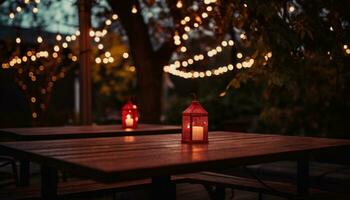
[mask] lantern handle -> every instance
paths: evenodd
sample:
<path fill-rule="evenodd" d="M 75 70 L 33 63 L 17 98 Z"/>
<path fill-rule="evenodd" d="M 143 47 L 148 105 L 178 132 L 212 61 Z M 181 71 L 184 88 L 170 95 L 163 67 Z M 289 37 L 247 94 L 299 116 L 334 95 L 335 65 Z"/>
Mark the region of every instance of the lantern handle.
<path fill-rule="evenodd" d="M 193 96 L 193 101 L 198 101 L 198 97 L 197 97 L 196 93 L 191 93 L 192 98 Z"/>

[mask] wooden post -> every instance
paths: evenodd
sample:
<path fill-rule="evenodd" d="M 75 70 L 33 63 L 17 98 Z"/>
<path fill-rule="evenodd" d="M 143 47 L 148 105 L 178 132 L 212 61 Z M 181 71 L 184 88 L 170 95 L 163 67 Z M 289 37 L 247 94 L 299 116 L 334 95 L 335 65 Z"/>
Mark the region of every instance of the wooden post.
<path fill-rule="evenodd" d="M 50 167 L 45 166 L 41 166 L 41 196 L 43 200 L 53 200 L 57 199 L 57 192 L 58 174 L 57 169 Z"/>
<path fill-rule="evenodd" d="M 91 65 L 90 61 L 91 46 L 89 33 L 91 29 L 91 0 L 78 0 L 79 18 L 80 42 L 80 90 L 80 123 L 84 125 L 91 124 L 92 122 L 92 103 L 91 71 L 90 67 Z"/>

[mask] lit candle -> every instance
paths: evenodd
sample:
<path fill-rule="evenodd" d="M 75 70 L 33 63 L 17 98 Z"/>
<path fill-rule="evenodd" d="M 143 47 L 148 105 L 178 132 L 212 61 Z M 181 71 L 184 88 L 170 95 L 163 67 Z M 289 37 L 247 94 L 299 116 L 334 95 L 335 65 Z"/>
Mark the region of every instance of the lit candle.
<path fill-rule="evenodd" d="M 204 136 L 203 132 L 204 134 L 204 128 L 201 126 L 193 126 L 192 129 L 192 140 L 201 141 L 205 138 L 202 137 Z"/>
<path fill-rule="evenodd" d="M 126 127 L 133 127 L 134 120 L 129 116 L 131 115 L 127 115 L 126 120 L 125 118 Z"/>

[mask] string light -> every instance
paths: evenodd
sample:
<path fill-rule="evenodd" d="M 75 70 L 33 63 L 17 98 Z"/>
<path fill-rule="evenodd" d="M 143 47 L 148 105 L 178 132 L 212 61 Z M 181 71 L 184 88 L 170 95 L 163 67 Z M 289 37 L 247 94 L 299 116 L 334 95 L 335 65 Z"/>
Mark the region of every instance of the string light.
<path fill-rule="evenodd" d="M 43 41 L 43 38 L 40 36 L 37 37 L 37 42 L 40 43 L 44 42 Z"/>
<path fill-rule="evenodd" d="M 133 14 L 136 14 L 138 11 L 135 5 L 133 5 L 131 11 Z"/>
<path fill-rule="evenodd" d="M 233 40 L 229 40 L 227 41 L 225 40 L 220 43 L 221 45 L 209 50 L 204 54 L 197 54 L 195 55 L 191 58 L 187 59 L 188 64 L 187 66 L 194 64 L 197 60 L 198 61 L 204 60 L 204 55 L 208 55 L 206 56 L 211 57 L 219 53 L 220 52 L 222 52 L 222 47 L 233 46 L 234 44 Z M 179 67 L 181 66 L 181 62 L 179 61 L 174 61 L 173 63 L 169 64 L 170 66 L 175 65 Z"/>
<path fill-rule="evenodd" d="M 32 12 L 36 14 L 37 13 L 39 12 L 39 9 L 36 7 L 35 6 L 32 10 Z"/>
<path fill-rule="evenodd" d="M 182 8 L 183 6 L 182 1 L 180 0 L 178 0 L 176 6 L 178 8 Z"/>
<path fill-rule="evenodd" d="M 122 55 L 124 59 L 127 59 L 129 56 L 130 55 L 126 52 L 124 52 L 123 55 Z"/>
<path fill-rule="evenodd" d="M 168 65 L 163 67 L 163 71 L 179 77 L 187 79 L 190 78 L 194 79 L 195 78 L 202 78 L 214 76 L 218 76 L 226 73 L 230 71 L 234 70 L 234 66 L 231 64 L 226 65 L 215 68 L 210 70 L 200 71 L 190 71 L 190 72 L 178 70 L 180 66 L 180 65 L 177 60 L 176 64 Z M 253 58 L 248 58 L 248 57 L 242 62 L 240 62 L 236 63 L 236 69 L 250 68 L 254 65 L 255 61 Z M 272 52 L 268 52 L 264 57 L 268 60 L 272 57 Z"/>
<path fill-rule="evenodd" d="M 295 8 L 292 4 L 290 7 L 289 5 L 288 11 L 289 13 L 293 13 L 295 10 Z"/>

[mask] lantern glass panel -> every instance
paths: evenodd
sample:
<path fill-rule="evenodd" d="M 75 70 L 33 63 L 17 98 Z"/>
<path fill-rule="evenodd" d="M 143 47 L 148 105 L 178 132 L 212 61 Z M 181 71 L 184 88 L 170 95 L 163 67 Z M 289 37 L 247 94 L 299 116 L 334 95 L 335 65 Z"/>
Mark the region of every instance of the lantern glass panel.
<path fill-rule="evenodd" d="M 122 126 L 124 129 L 127 128 L 137 128 L 138 120 L 138 113 L 137 106 L 135 105 L 130 101 L 124 105 L 122 109 Z"/>

